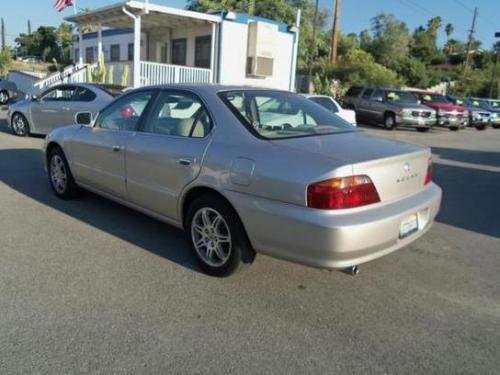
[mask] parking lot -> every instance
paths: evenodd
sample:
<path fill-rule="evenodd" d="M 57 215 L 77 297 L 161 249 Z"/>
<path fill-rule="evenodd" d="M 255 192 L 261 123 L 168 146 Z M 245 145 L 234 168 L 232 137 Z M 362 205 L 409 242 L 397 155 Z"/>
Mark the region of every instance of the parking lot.
<path fill-rule="evenodd" d="M 440 129 L 425 134 L 404 130 L 387 131 L 367 126 L 365 132 L 433 147 L 435 182 L 444 189 L 443 206 L 433 229 L 411 246 L 360 267 L 361 273 L 356 278 L 337 271 L 316 270 L 259 255 L 252 266 L 228 279 L 213 278 L 200 273 L 180 231 L 88 192 L 74 201 L 61 201 L 52 195 L 43 169 L 41 153 L 43 137 L 19 138 L 10 134 L 1 111 L 0 126 L 0 373 L 224 373 L 441 373 L 499 374 L 500 364 L 500 130 L 491 129 L 481 132 L 471 129 L 456 132 Z"/>

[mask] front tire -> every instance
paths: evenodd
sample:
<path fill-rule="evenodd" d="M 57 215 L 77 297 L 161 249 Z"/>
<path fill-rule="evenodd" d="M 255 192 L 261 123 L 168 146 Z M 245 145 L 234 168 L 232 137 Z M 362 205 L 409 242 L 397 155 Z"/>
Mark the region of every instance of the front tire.
<path fill-rule="evenodd" d="M 0 90 L 0 105 L 4 105 L 8 103 L 9 99 L 10 99 L 9 94 L 6 90 L 2 90 L 1 92 Z"/>
<path fill-rule="evenodd" d="M 206 273 L 214 276 L 223 277 L 233 274 L 245 263 L 251 263 L 255 257 L 255 253 L 251 246 L 239 217 L 231 206 L 223 199 L 213 194 L 208 194 L 195 199 L 188 208 L 184 227 L 186 235 L 200 266 Z"/>
<path fill-rule="evenodd" d="M 482 125 L 476 125 L 475 128 L 480 131 L 484 130 L 486 129 L 486 125 L 480 124 Z"/>
<path fill-rule="evenodd" d="M 69 199 L 75 197 L 78 191 L 78 187 L 75 182 L 63 151 L 59 147 L 55 147 L 50 150 L 48 157 L 48 176 L 51 187 L 56 196 L 62 199 Z"/>
<path fill-rule="evenodd" d="M 384 121 L 384 125 L 387 130 L 393 130 L 395 127 L 396 122 L 395 119 L 395 115 L 391 113 L 387 113 L 385 116 Z"/>
<path fill-rule="evenodd" d="M 24 115 L 17 112 L 13 114 L 11 122 L 11 128 L 14 134 L 21 137 L 28 136 L 30 133 L 30 127 L 28 121 Z"/>

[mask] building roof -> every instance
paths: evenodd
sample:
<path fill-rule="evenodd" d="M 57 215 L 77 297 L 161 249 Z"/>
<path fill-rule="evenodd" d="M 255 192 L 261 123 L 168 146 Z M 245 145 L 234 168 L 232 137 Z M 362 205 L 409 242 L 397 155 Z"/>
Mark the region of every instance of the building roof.
<path fill-rule="evenodd" d="M 136 15 L 143 13 L 141 26 L 143 30 L 154 29 L 161 27 L 166 27 L 175 28 L 195 24 L 218 23 L 222 21 L 220 15 L 209 14 L 180 9 L 149 3 L 138 1 L 127 1 L 117 3 L 86 12 L 81 12 L 75 15 L 64 18 L 67 21 L 79 24 L 100 24 L 105 27 L 118 28 L 130 28 L 133 23 L 132 19 L 124 12 L 124 9 Z"/>

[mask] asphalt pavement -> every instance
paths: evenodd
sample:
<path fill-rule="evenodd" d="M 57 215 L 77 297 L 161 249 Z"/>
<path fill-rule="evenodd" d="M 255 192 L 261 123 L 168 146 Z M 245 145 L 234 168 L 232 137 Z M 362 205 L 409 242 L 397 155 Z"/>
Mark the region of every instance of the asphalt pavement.
<path fill-rule="evenodd" d="M 306 373 L 421 374 L 500 374 L 500 130 L 450 132 L 441 128 L 427 134 L 403 130 L 365 129 L 370 133 L 433 147 L 435 164 L 434 179 L 444 190 L 443 207 L 434 226 L 425 236 L 401 251 L 361 266 L 356 278 L 337 271 L 318 270 L 258 255 L 254 265 L 228 279 L 207 277 L 197 267 L 180 231 L 88 192 L 72 202 L 59 200 L 51 193 L 42 165 L 42 137 L 19 138 L 10 134 L 3 119 L 0 124 L 0 374 L 63 374 L 86 373 L 115 374 L 217 373 L 302 374 Z"/>

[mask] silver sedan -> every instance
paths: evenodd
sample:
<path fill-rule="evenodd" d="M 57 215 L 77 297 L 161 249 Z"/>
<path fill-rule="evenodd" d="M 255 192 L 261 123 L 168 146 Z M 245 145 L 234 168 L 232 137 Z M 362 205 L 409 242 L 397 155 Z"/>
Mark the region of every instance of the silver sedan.
<path fill-rule="evenodd" d="M 92 122 L 56 129 L 47 136 L 45 146 L 47 170 L 52 189 L 57 196 L 64 199 L 75 197 L 80 188 L 88 189 L 184 230 L 201 267 L 211 275 L 226 276 L 243 264 L 252 262 L 257 252 L 311 266 L 340 269 L 349 268 L 385 255 L 411 243 L 429 229 L 440 207 L 441 189 L 431 181 L 430 149 L 366 135 L 319 105 L 299 95 L 282 91 L 241 87 L 180 85 L 142 88 L 127 93 L 102 110 Z"/>
<path fill-rule="evenodd" d="M 63 84 L 51 88 L 41 94 L 40 96 L 20 101 L 9 106 L 8 117 L 10 127 L 13 133 L 19 136 L 26 136 L 30 134 L 47 134 L 52 130 L 58 127 L 68 125 L 75 122 L 75 116 L 78 112 L 87 111 L 92 113 L 96 113 L 101 109 L 112 101 L 118 95 L 122 93 L 121 87 L 109 85 L 83 84 Z"/>

